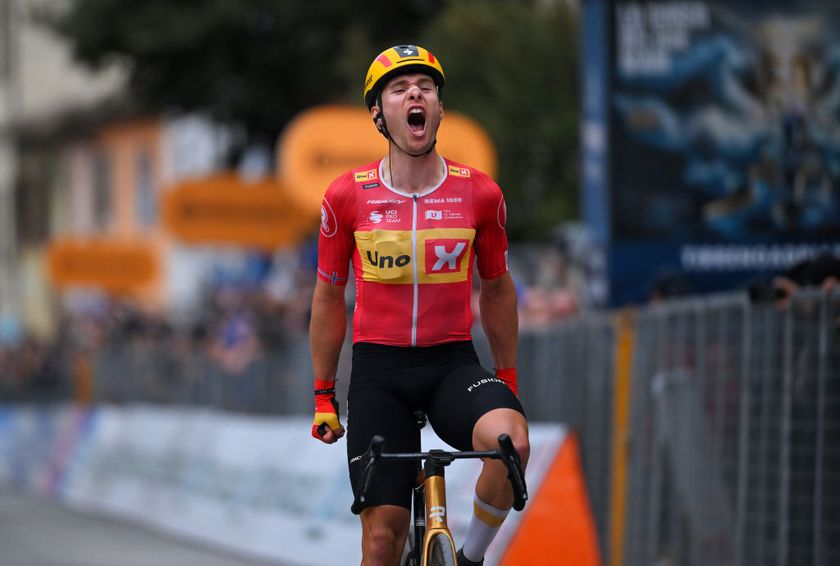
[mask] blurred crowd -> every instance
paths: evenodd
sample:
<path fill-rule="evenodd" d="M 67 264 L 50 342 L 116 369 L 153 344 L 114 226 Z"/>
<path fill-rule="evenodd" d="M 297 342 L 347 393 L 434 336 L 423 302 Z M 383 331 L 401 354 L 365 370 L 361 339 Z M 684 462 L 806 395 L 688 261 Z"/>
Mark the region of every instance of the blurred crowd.
<path fill-rule="evenodd" d="M 189 308 L 153 309 L 134 300 L 87 291 L 65 294 L 54 330 L 48 338 L 26 332 L 17 319 L 0 316 L 0 400 L 19 400 L 138 401 L 216 405 L 229 409 L 276 411 L 291 410 L 302 400 L 289 393 L 294 388 L 305 389 L 301 374 L 308 373 L 308 330 L 310 302 L 315 280 L 314 250 L 308 247 L 293 256 L 266 258 L 246 262 L 250 267 L 237 275 L 222 271 L 207 277 Z M 553 246 L 512 246 L 510 270 L 517 285 L 520 329 L 523 333 L 540 332 L 576 314 L 582 307 L 568 260 Z M 830 289 L 840 284 L 840 258 L 823 254 L 753 282 L 747 290 L 753 302 L 773 302 L 783 308 L 788 297 L 803 287 Z M 668 273 L 657 279 L 650 292 L 654 302 L 693 295 L 691 285 L 683 274 Z M 352 319 L 354 289 L 351 282 L 347 290 L 348 321 Z M 479 325 L 478 280 L 474 279 L 473 311 Z"/>
<path fill-rule="evenodd" d="M 72 398 L 82 402 L 147 400 L 152 402 L 214 404 L 249 410 L 262 403 L 265 411 L 277 410 L 276 402 L 294 403 L 287 395 L 289 388 L 297 387 L 301 374 L 307 372 L 309 308 L 315 280 L 314 249 L 308 247 L 289 257 L 260 258 L 237 276 L 224 272 L 209 275 L 189 308 L 154 309 L 130 299 L 90 291 L 65 294 L 54 330 L 48 338 L 27 332 L 16 318 L 0 317 L 0 400 L 50 400 Z M 510 270 L 518 289 L 520 332 L 540 332 L 578 313 L 584 302 L 578 298 L 571 266 L 562 253 L 552 246 L 512 246 Z M 783 308 L 787 298 L 803 287 L 830 289 L 840 284 L 840 259 L 826 253 L 754 281 L 747 290 L 753 302 L 772 302 Z M 690 296 L 694 293 L 684 273 L 666 273 L 651 286 L 651 302 Z M 474 279 L 473 311 L 480 325 L 477 277 Z M 348 321 L 352 319 L 354 288 L 351 282 L 347 290 Z"/>
<path fill-rule="evenodd" d="M 249 410 L 261 402 L 267 412 L 278 408 L 268 406 L 266 396 L 282 394 L 283 385 L 298 379 L 307 344 L 310 301 L 315 280 L 314 250 L 304 248 L 295 257 L 262 258 L 238 275 L 223 272 L 212 274 L 203 282 L 199 296 L 189 308 L 162 310 L 150 308 L 133 300 L 88 291 L 66 294 L 55 330 L 49 339 L 28 334 L 10 318 L 0 328 L 0 399 L 41 400 L 73 398 L 81 402 L 142 400 L 156 402 L 216 404 Z M 511 252 L 511 269 L 519 295 L 521 331 L 538 331 L 576 313 L 579 306 L 569 285 L 566 264 L 555 248 L 526 246 Z M 348 321 L 352 319 L 354 291 L 352 283 L 347 288 Z M 477 324 L 480 320 L 476 277 L 473 305 Z"/>

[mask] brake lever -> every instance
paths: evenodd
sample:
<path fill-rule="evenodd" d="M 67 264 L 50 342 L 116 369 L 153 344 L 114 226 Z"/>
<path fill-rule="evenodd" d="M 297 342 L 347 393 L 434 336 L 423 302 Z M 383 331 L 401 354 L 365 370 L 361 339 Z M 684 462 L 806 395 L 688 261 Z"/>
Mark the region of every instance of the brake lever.
<path fill-rule="evenodd" d="M 357 514 L 360 510 L 360 506 L 366 502 L 366 493 L 369 487 L 375 469 L 384 449 L 385 439 L 381 435 L 377 435 L 372 438 L 368 449 L 366 452 L 367 457 L 362 474 L 359 479 L 357 494 L 350 511 Z"/>
<path fill-rule="evenodd" d="M 517 511 L 521 511 L 524 507 L 528 499 L 527 487 L 521 466 L 521 461 L 518 454 L 514 448 L 510 436 L 506 434 L 502 434 L 498 438 L 501 454 L 508 470 L 508 478 L 512 485 L 514 497 L 513 508 Z"/>

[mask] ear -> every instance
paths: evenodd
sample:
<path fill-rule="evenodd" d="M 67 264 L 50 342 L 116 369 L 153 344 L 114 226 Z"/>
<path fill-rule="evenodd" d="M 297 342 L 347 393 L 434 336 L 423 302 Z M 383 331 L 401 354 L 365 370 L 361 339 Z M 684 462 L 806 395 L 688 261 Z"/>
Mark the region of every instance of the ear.
<path fill-rule="evenodd" d="M 441 120 L 443 120 L 445 114 L 444 109 L 444 105 L 443 101 L 439 101 L 439 115 Z"/>
<path fill-rule="evenodd" d="M 380 109 L 378 105 L 373 105 L 370 110 L 371 117 L 377 129 L 382 133 L 383 127 L 383 116 Z"/>

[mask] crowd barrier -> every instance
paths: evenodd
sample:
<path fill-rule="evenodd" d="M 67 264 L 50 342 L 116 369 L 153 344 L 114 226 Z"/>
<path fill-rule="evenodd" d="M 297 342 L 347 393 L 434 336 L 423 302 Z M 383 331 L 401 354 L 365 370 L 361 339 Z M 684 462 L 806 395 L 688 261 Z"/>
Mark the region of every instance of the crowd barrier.
<path fill-rule="evenodd" d="M 840 415 L 840 294 L 805 290 L 784 302 L 754 303 L 741 293 L 675 300 L 614 313 L 590 313 L 540 333 L 523 333 L 520 338 L 520 392 L 529 417 L 545 421 L 561 420 L 578 433 L 587 486 L 604 563 L 610 566 L 799 566 L 832 566 L 840 562 Z M 487 347 L 478 339 L 485 360 Z"/>
<path fill-rule="evenodd" d="M 601 555 L 608 566 L 757 566 L 840 565 L 840 442 L 840 292 L 803 291 L 783 303 L 752 303 L 745 294 L 687 298 L 619 312 L 588 313 L 544 330 L 521 332 L 518 368 L 522 401 L 531 422 L 563 422 L 575 433 Z M 309 415 L 312 407 L 308 345 L 304 337 L 286 344 L 282 352 L 265 352 L 240 375 L 227 375 L 198 354 L 160 355 L 129 345 L 104 351 L 95 361 L 94 400 L 101 404 L 143 401 L 269 415 Z M 339 366 L 338 398 L 343 401 L 347 386 L 349 346 L 344 348 Z M 492 366 L 486 341 L 477 329 L 475 346 L 487 368 Z"/>
<path fill-rule="evenodd" d="M 352 500 L 343 445 L 327 446 L 310 438 L 310 419 L 249 416 L 217 411 L 141 405 L 84 409 L 71 405 L 48 407 L 7 407 L 0 409 L 0 484 L 48 497 L 87 511 L 112 515 L 211 545 L 286 564 L 321 566 L 335 563 L 354 564 L 360 563 L 360 522 L 349 510 Z M 561 424 L 535 424 L 531 429 L 531 455 L 526 477 L 532 497 L 524 512 L 511 514 L 488 552 L 486 565 L 556 564 L 566 566 L 597 566 L 597 543 L 589 511 L 574 437 Z M 456 540 L 463 541 L 472 511 L 473 489 L 481 464 L 474 461 L 459 461 L 447 468 L 447 517 Z M 447 448 L 428 427 L 423 432 L 423 448 Z M 549 529 L 551 537 L 535 546 Z M 535 550 L 549 562 L 535 559 Z"/>

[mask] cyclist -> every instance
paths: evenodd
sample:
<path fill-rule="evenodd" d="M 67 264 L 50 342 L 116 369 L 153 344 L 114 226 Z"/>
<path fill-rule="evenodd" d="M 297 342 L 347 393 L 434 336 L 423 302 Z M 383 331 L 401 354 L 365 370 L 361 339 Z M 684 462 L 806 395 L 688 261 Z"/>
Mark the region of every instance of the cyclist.
<path fill-rule="evenodd" d="M 335 398 L 335 376 L 345 333 L 345 286 L 351 261 L 356 285 L 351 376 L 348 395 L 348 456 L 350 476 L 354 491 L 361 469 L 360 460 L 374 434 L 386 437 L 388 452 L 419 451 L 421 442 L 414 411 L 423 410 L 439 437 L 459 450 L 493 450 L 501 433 L 509 433 L 524 465 L 529 454 L 527 421 L 517 395 L 515 367 L 518 335 L 516 291 L 508 269 L 504 198 L 498 186 L 484 173 L 441 157 L 436 150 L 436 135 L 444 115 L 441 93 L 446 78 L 439 60 L 425 48 L 401 44 L 383 51 L 371 62 L 364 85 L 364 98 L 376 127 L 388 141 L 388 154 L 381 160 L 350 171 L 334 180 L 327 190 L 322 204 L 317 279 L 312 305 L 310 337 L 315 384 L 315 414 L 312 436 L 331 444 L 344 435 Z M 363 566 L 397 564 L 406 539 L 416 467 L 412 462 L 385 462 L 378 468 L 361 514 Z M 485 461 L 475 488 L 474 513 L 458 558 L 461 565 L 483 564 L 484 554 L 512 505 L 513 497 L 505 466 L 499 461 Z M 480 277 L 479 306 L 496 369 L 494 376 L 480 366 L 471 339 L 472 264 L 476 263 Z"/>

